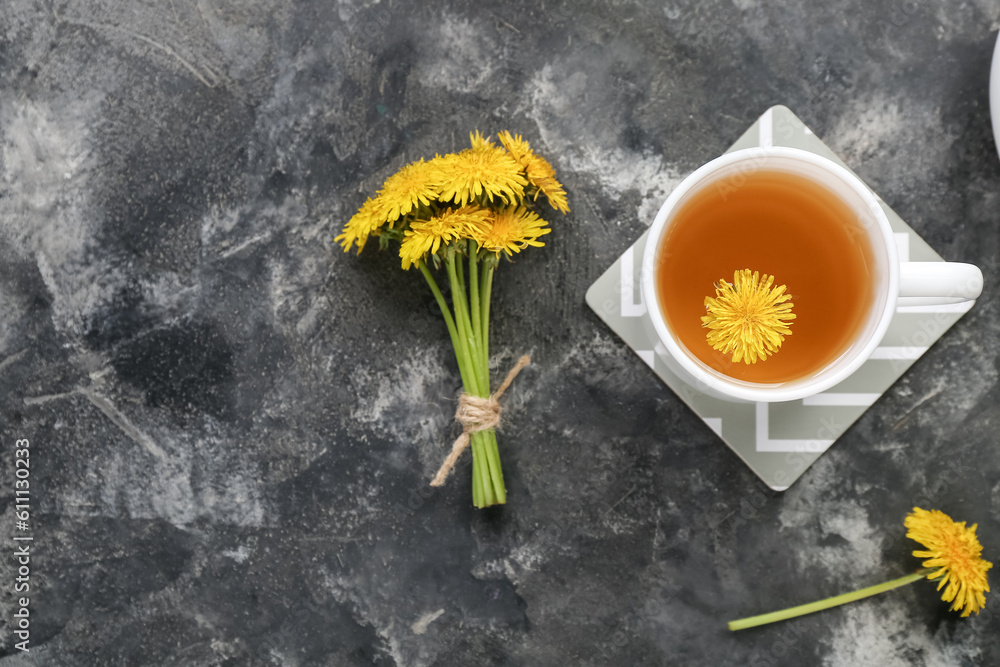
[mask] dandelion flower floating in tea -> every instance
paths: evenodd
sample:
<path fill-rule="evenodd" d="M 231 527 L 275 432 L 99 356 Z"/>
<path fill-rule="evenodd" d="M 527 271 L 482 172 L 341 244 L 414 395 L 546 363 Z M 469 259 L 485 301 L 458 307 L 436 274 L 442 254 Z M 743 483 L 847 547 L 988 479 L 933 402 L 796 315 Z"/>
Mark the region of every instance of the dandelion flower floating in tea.
<path fill-rule="evenodd" d="M 904 525 L 908 530 L 907 536 L 922 544 L 927 549 L 914 551 L 913 555 L 919 558 L 926 558 L 922 566 L 933 570 L 925 576 L 931 580 L 940 579 L 938 590 L 944 589 L 942 596 L 943 601 L 952 603 L 951 610 L 962 610 L 963 618 L 978 612 L 985 606 L 985 592 L 989 591 L 987 572 L 993 565 L 981 558 L 982 547 L 976 535 L 976 523 L 967 529 L 965 522 L 956 523 L 947 515 L 937 510 L 929 511 L 914 507 L 913 512 L 905 518 Z"/>
<path fill-rule="evenodd" d="M 723 279 L 716 282 L 716 297 L 706 297 L 705 303 L 707 314 L 701 318 L 703 327 L 710 329 L 707 338 L 709 344 L 715 349 L 732 356 L 733 362 L 755 363 L 775 353 L 781 345 L 785 336 L 791 335 L 790 321 L 797 316 L 791 312 L 793 305 L 784 285 L 773 287 L 774 277 L 746 269 L 734 271 L 733 284 Z"/>

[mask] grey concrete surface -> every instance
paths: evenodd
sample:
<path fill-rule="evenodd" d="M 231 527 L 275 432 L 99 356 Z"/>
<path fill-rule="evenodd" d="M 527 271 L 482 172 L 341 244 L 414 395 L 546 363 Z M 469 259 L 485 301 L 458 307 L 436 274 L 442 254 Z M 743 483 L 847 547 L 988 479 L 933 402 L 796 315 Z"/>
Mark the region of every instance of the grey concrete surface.
<path fill-rule="evenodd" d="M 724 622 L 899 577 L 918 565 L 900 528 L 914 504 L 978 525 L 987 558 L 1000 560 L 1000 475 L 998 386 L 1000 162 L 992 139 L 986 86 L 1000 12 L 995 0 L 885 2 L 720 0 L 557 2 L 182 0 L 8 1 L 0 14 L 0 485 L 0 665 L 709 665 L 939 666 L 1000 664 L 997 593 L 982 616 L 961 620 L 926 583 L 778 626 L 732 634 Z M 584 291 L 647 226 L 663 198 L 686 173 L 724 150 L 766 107 L 789 106 L 946 259 L 981 265 L 987 286 L 982 300 L 786 493 L 772 493 L 584 306 Z M 402 273 L 391 253 L 343 254 L 332 239 L 364 199 L 405 162 L 461 148 L 474 130 L 520 132 L 554 164 L 569 194 L 571 215 L 553 218 L 546 246 L 501 267 L 495 288 L 492 340 L 497 375 L 525 351 L 535 359 L 508 394 L 500 441 L 510 499 L 504 508 L 473 510 L 466 466 L 439 491 L 426 485 L 453 437 L 458 374 L 444 326 L 419 275 Z M 30 653 L 16 649 L 17 567 L 14 536 L 30 541 Z M 15 440 L 30 440 L 30 527 L 15 529 Z"/>

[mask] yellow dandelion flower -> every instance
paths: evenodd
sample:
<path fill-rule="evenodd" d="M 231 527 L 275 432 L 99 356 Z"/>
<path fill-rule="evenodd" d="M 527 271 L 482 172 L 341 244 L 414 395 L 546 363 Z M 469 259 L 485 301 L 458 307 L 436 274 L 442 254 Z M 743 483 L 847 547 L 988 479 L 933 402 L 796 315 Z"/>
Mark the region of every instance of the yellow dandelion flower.
<path fill-rule="evenodd" d="M 522 139 L 521 135 L 512 135 L 507 131 L 501 131 L 498 135 L 499 140 L 511 155 L 524 169 L 528 182 L 537 189 L 533 197 L 536 201 L 539 194 L 544 194 L 552 207 L 563 213 L 569 213 L 567 197 L 562 185 L 555 178 L 556 174 L 555 170 L 549 162 L 542 157 L 534 153 L 528 142 Z"/>
<path fill-rule="evenodd" d="M 733 362 L 755 363 L 759 359 L 763 360 L 778 350 L 785 336 L 791 335 L 790 321 L 796 317 L 791 311 L 793 305 L 784 285 L 771 288 L 775 277 L 744 269 L 735 272 L 733 284 L 720 280 L 716 285 L 716 296 L 705 298 L 707 314 L 701 318 L 703 327 L 708 328 L 707 340 L 713 348 L 732 355 Z"/>
<path fill-rule="evenodd" d="M 938 510 L 927 511 L 916 507 L 904 521 L 908 537 L 922 544 L 927 549 L 912 551 L 915 557 L 928 559 L 923 562 L 924 568 L 935 568 L 926 577 L 931 580 L 940 579 L 938 590 L 945 589 L 942 598 L 945 602 L 952 602 L 951 610 L 963 610 L 962 617 L 967 617 L 973 612 L 978 613 L 985 605 L 985 592 L 990 591 L 986 573 L 993 565 L 981 558 L 982 547 L 976 535 L 976 523 L 966 529 L 966 522 L 956 523 L 949 516 Z"/>
<path fill-rule="evenodd" d="M 497 197 L 508 203 L 519 201 L 523 198 L 523 191 L 528 182 L 521 173 L 521 166 L 506 151 L 482 138 L 478 131 L 471 136 L 472 147 L 455 154 L 449 154 L 431 161 L 440 184 L 440 201 L 453 201 L 463 206 L 483 194 L 491 202 Z"/>
<path fill-rule="evenodd" d="M 339 235 L 334 238 L 335 242 L 340 243 L 346 253 L 356 242 L 359 255 L 369 235 L 376 232 L 387 222 L 384 202 L 376 196 L 375 200 L 369 197 L 356 214 L 352 217 Z"/>
<path fill-rule="evenodd" d="M 525 168 L 534 154 L 528 142 L 523 139 L 521 135 L 511 135 L 510 131 L 505 130 L 498 133 L 498 139 L 511 155 L 516 160 Z"/>
<path fill-rule="evenodd" d="M 551 231 L 546 222 L 535 213 L 520 206 L 507 208 L 498 213 L 493 214 L 488 225 L 473 229 L 471 236 L 480 247 L 498 253 L 503 250 L 509 256 L 529 246 L 541 247 L 545 244 L 537 239 Z"/>
<path fill-rule="evenodd" d="M 440 188 L 439 174 L 434 164 L 421 159 L 403 167 L 400 171 L 387 179 L 379 193 L 379 197 L 384 203 L 387 220 L 393 222 L 412 211 L 422 204 L 426 206 L 438 196 Z"/>
<path fill-rule="evenodd" d="M 569 212 L 567 196 L 560 182 L 555 179 L 555 170 L 544 158 L 536 155 L 526 169 L 527 178 L 537 189 L 535 195 L 536 200 L 539 193 L 544 194 L 551 207 L 565 214 Z"/>
<path fill-rule="evenodd" d="M 495 148 L 493 144 L 489 139 L 482 136 L 478 129 L 474 133 L 470 133 L 470 144 L 473 150 L 485 150 Z"/>
<path fill-rule="evenodd" d="M 414 221 L 405 232 L 400 247 L 400 256 L 403 269 L 408 269 L 415 265 L 429 253 L 436 253 L 442 244 L 457 239 L 473 237 L 480 229 L 488 225 L 491 214 L 488 210 L 473 205 L 469 205 L 456 210 L 448 209 L 426 220 Z"/>

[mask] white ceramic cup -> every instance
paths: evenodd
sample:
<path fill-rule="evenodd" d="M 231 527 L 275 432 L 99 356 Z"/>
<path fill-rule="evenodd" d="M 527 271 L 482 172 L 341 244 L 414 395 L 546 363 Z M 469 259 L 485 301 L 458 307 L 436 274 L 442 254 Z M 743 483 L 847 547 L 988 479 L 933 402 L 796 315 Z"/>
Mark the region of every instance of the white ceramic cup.
<path fill-rule="evenodd" d="M 898 303 L 931 305 L 972 300 L 980 295 L 983 285 L 982 273 L 975 265 L 949 262 L 900 262 L 888 218 L 873 194 L 861 180 L 842 166 L 811 152 L 786 147 L 747 148 L 726 154 L 702 166 L 683 180 L 662 205 L 651 226 L 645 249 L 641 274 L 641 287 L 648 317 L 662 346 L 658 351 L 672 370 L 695 389 L 714 396 L 734 401 L 773 402 L 797 400 L 827 390 L 850 376 L 869 358 L 884 336 Z M 738 187 L 749 173 L 762 170 L 789 172 L 813 181 L 832 193 L 856 214 L 867 237 L 873 255 L 874 297 L 865 319 L 852 341 L 840 356 L 822 368 L 801 378 L 779 383 L 756 383 L 732 378 L 710 367 L 688 351 L 667 323 L 656 289 L 656 268 L 661 260 L 658 255 L 663 237 L 674 221 L 676 212 L 694 195 L 709 187 Z"/>

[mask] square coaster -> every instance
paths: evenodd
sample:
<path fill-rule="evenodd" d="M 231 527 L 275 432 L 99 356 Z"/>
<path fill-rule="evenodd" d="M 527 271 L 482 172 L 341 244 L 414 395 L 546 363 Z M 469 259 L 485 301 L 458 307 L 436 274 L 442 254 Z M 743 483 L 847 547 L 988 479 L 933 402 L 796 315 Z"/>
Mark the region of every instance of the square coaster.
<path fill-rule="evenodd" d="M 801 400 L 778 403 L 734 403 L 708 396 L 687 385 L 672 372 L 664 358 L 665 352 L 647 317 L 640 289 L 640 272 L 647 231 L 587 290 L 586 302 L 704 422 L 773 490 L 784 491 L 852 425 L 922 354 L 973 306 L 974 302 L 933 306 L 907 305 L 901 299 L 887 332 L 876 352 L 856 373 L 830 390 Z M 781 105 L 770 108 L 725 152 L 754 147 L 782 146 L 808 150 L 849 168 L 787 108 Z M 945 261 L 877 196 L 893 230 L 901 261 Z"/>

